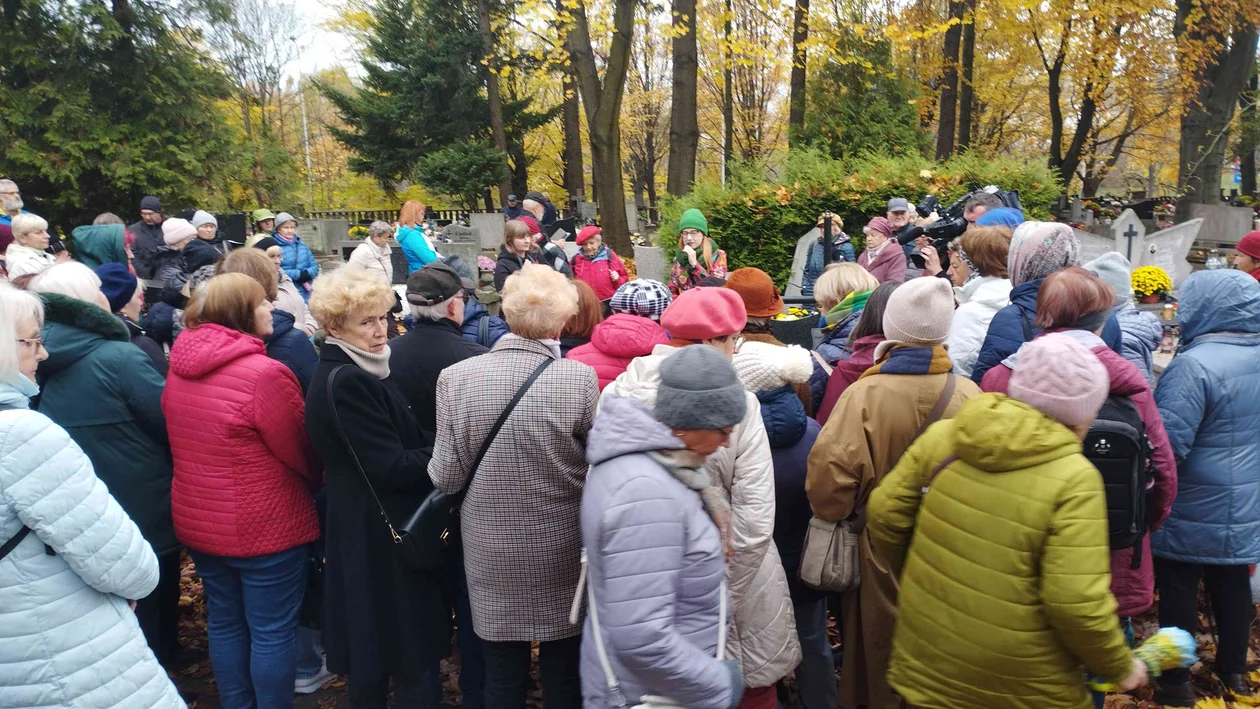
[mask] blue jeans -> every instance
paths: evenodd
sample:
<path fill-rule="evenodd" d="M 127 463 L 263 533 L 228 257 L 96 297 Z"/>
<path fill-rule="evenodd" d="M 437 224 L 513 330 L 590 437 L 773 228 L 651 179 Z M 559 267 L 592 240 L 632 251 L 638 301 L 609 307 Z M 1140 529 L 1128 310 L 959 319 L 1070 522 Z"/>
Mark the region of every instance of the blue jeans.
<path fill-rule="evenodd" d="M 293 707 L 297 657 L 296 628 L 307 575 L 307 550 L 304 545 L 289 550 L 255 557 L 235 558 L 191 552 L 198 573 L 203 581 L 208 612 L 207 628 L 211 661 L 222 709 L 284 709 Z"/>
<path fill-rule="evenodd" d="M 308 679 L 319 675 L 324 666 L 324 655 L 322 645 L 322 631 L 298 625 L 296 629 L 296 677 L 300 679 Z"/>
<path fill-rule="evenodd" d="M 795 671 L 798 690 L 798 706 L 802 709 L 835 709 L 838 705 L 838 691 L 836 673 L 831 647 L 827 635 L 827 604 L 824 598 L 794 606 L 797 630 L 802 652 L 802 661 Z"/>

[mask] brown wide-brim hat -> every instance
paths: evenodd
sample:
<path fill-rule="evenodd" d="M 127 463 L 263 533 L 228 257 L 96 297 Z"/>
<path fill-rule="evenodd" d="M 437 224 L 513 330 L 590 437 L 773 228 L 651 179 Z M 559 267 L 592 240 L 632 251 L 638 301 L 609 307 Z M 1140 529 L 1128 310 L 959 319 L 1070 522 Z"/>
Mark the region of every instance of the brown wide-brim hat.
<path fill-rule="evenodd" d="M 744 303 L 748 317 L 764 318 L 773 317 L 782 313 L 784 304 L 775 284 L 768 274 L 758 268 L 746 267 L 729 272 L 724 287 L 735 291 Z"/>

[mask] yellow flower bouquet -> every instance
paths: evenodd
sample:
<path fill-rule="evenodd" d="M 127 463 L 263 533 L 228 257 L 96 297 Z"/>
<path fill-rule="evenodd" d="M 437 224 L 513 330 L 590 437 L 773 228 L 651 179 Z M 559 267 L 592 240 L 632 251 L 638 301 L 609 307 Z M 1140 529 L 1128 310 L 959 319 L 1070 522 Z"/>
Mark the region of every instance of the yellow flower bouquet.
<path fill-rule="evenodd" d="M 1144 266 L 1134 270 L 1131 275 L 1131 283 L 1135 296 L 1140 299 L 1152 296 L 1162 297 L 1172 290 L 1173 284 L 1169 275 L 1162 268 L 1155 266 Z"/>

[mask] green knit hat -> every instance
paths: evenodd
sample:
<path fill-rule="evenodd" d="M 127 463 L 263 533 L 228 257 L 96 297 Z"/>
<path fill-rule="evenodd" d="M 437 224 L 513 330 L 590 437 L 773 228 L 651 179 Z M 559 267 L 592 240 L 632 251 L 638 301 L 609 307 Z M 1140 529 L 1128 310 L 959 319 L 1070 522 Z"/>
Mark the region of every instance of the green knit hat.
<path fill-rule="evenodd" d="M 681 231 L 691 228 L 697 229 L 708 237 L 708 225 L 707 220 L 700 210 L 692 208 L 685 211 L 680 220 L 679 227 Z"/>

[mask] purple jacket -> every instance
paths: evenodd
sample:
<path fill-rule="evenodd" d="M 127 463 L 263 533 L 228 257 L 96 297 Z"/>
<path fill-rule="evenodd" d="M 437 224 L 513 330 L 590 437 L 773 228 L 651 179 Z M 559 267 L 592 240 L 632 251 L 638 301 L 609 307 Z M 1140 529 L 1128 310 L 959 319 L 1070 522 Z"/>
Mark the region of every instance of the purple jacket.
<path fill-rule="evenodd" d="M 872 262 L 870 258 L 870 249 L 864 251 L 858 258 L 858 264 L 862 266 L 880 283 L 891 281 L 904 282 L 906 277 L 906 258 L 903 251 L 896 242 L 890 240 Z"/>

